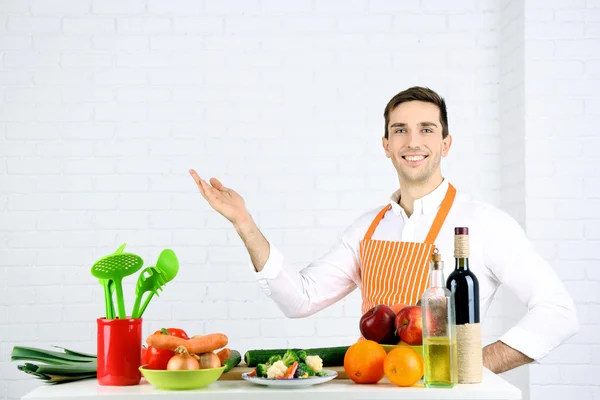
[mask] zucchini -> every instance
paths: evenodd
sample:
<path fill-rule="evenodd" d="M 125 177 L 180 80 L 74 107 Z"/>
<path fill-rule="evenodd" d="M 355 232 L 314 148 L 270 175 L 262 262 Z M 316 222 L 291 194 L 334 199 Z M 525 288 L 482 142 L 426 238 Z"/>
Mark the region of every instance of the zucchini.
<path fill-rule="evenodd" d="M 295 352 L 302 350 L 306 351 L 307 355 L 318 355 L 323 361 L 323 367 L 334 366 L 343 366 L 345 354 L 349 347 L 350 346 L 339 346 L 337 347 L 309 348 L 305 349 L 292 348 L 291 350 Z M 276 355 L 283 356 L 288 349 L 258 349 L 254 350 L 248 350 L 244 355 L 244 360 L 248 367 L 255 367 L 259 364 L 266 363 L 271 356 Z"/>
<path fill-rule="evenodd" d="M 224 373 L 228 372 L 229 371 L 233 368 L 237 366 L 241 361 L 241 354 L 236 350 L 232 350 L 230 355 L 228 359 L 226 360 L 224 364 L 225 368 L 223 372 Z"/>

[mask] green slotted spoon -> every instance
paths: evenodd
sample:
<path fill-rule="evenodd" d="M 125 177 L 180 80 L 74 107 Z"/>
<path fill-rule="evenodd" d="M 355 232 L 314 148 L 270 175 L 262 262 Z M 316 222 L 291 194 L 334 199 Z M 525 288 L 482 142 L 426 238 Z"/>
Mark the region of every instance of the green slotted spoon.
<path fill-rule="evenodd" d="M 106 319 L 114 319 L 115 317 L 114 303 L 113 302 L 114 283 L 111 279 L 99 279 L 99 283 L 104 287 L 105 302 L 106 314 Z"/>
<path fill-rule="evenodd" d="M 125 307 L 122 286 L 122 281 L 124 277 L 131 275 L 140 270 L 143 265 L 143 261 L 141 257 L 136 254 L 117 252 L 104 257 L 98 260 L 92 267 L 91 272 L 94 277 L 105 280 L 109 279 L 114 282 L 116 293 L 119 319 L 124 319 L 127 317 Z"/>
<path fill-rule="evenodd" d="M 115 319 L 115 312 L 113 298 L 114 288 L 114 282 L 109 279 L 99 279 L 99 283 L 104 287 L 105 303 L 106 315 L 106 319 Z M 121 254 L 126 246 L 126 243 L 123 243 L 115 252 L 114 254 Z"/>

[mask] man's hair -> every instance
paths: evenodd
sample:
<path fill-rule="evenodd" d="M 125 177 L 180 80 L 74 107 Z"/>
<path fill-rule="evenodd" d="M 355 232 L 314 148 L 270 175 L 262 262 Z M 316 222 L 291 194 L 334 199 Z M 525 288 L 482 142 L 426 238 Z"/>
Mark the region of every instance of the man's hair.
<path fill-rule="evenodd" d="M 435 104 L 440 109 L 440 119 L 442 127 L 442 136 L 444 139 L 449 135 L 447 113 L 445 101 L 444 99 L 431 89 L 424 87 L 414 86 L 403 91 L 395 95 L 388 103 L 384 111 L 385 127 L 385 139 L 389 137 L 388 127 L 390 114 L 396 107 L 402 103 L 410 101 L 420 101 Z"/>

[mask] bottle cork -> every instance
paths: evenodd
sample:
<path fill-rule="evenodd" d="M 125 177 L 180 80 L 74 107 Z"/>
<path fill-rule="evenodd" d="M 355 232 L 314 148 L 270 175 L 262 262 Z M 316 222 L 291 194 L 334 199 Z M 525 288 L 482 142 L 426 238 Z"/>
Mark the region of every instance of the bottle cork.
<path fill-rule="evenodd" d="M 455 227 L 454 246 L 454 258 L 469 258 L 469 231 L 467 227 Z"/>

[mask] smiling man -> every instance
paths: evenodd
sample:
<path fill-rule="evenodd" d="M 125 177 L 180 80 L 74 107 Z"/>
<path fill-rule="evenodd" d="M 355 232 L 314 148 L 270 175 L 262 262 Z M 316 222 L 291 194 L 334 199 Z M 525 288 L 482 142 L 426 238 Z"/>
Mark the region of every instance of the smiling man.
<path fill-rule="evenodd" d="M 296 318 L 309 316 L 335 303 L 357 288 L 361 289 L 363 314 L 376 304 L 416 304 L 426 288 L 430 248 L 438 248 L 447 265 L 453 265 L 454 227 L 468 227 L 470 239 L 470 268 L 479 279 L 480 313 L 483 322 L 498 287 L 504 283 L 528 308 L 527 314 L 496 341 L 483 349 L 483 365 L 497 374 L 542 358 L 578 331 L 579 324 L 573 301 L 552 268 L 535 250 L 522 229 L 512 217 L 494 206 L 470 199 L 444 178 L 440 166 L 441 158 L 447 156 L 452 144 L 445 102 L 438 94 L 428 88 L 412 87 L 394 96 L 385 107 L 384 115 L 385 125 L 382 143 L 386 157 L 390 158 L 398 176 L 399 187 L 385 204 L 366 212 L 350 225 L 329 252 L 300 271 L 296 271 L 277 248 L 268 242 L 254 222 L 240 195 L 214 178 L 208 183 L 190 170 L 200 192 L 213 208 L 231 222 L 249 250 L 252 271 L 264 293 L 273 300 L 287 317 Z M 393 251 L 404 246 L 412 251 Z"/>

